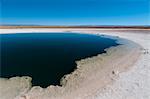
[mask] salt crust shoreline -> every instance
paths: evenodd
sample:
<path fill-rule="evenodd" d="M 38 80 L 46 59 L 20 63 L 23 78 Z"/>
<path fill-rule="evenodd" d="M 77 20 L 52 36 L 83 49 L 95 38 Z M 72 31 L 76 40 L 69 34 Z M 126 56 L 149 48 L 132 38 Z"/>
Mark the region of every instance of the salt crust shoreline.
<path fill-rule="evenodd" d="M 118 73 L 119 73 L 125 70 L 135 63 L 135 62 L 140 55 L 141 51 L 141 46 L 131 41 L 126 40 L 122 40 L 120 39 L 118 43 L 123 44 L 116 47 L 112 47 L 108 49 L 106 49 L 108 53 L 101 54 L 97 56 L 95 56 L 91 58 L 84 59 L 80 61 L 77 61 L 77 68 L 74 72 L 69 75 L 66 75 L 64 79 L 61 81 L 62 85 L 62 87 L 58 86 L 49 86 L 48 88 L 44 89 L 40 87 L 36 86 L 32 87 L 31 84 L 31 78 L 29 77 L 16 77 L 8 79 L 0 79 L 0 89 L 5 89 L 1 92 L 0 96 L 3 99 L 10 99 L 10 97 L 18 99 L 85 99 L 87 98 L 94 93 L 96 93 L 99 89 L 103 88 L 110 83 L 116 79 L 117 79 Z M 126 60 L 129 59 L 130 57 L 130 60 Z"/>

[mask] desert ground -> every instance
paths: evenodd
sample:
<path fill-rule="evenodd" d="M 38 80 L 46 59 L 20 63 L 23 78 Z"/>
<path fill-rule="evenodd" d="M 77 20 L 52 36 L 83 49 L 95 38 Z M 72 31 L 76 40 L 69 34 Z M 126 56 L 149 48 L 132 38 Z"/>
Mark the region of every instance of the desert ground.
<path fill-rule="evenodd" d="M 119 39 L 117 43 L 123 44 L 116 47 L 112 47 L 108 49 L 106 49 L 107 53 L 102 54 L 92 57 L 78 61 L 77 62 L 77 69 L 73 72 L 71 74 L 67 75 L 61 80 L 62 86 L 55 86 L 51 85 L 46 88 L 42 88 L 39 86 L 32 86 L 31 81 L 32 78 L 28 77 L 15 77 L 7 79 L 8 78 L 0 78 L 0 95 L 1 99 L 150 99 L 150 61 L 149 63 L 150 57 L 150 29 L 122 29 L 124 28 L 118 29 L 93 29 L 75 28 L 77 29 L 72 28 L 66 29 L 68 28 L 35 28 L 27 28 L 17 29 L 0 29 L 0 34 L 19 33 L 29 33 L 48 32 L 46 33 L 53 32 L 68 32 L 83 33 L 87 33 L 97 35 L 107 35 L 114 36 L 114 38 Z"/>

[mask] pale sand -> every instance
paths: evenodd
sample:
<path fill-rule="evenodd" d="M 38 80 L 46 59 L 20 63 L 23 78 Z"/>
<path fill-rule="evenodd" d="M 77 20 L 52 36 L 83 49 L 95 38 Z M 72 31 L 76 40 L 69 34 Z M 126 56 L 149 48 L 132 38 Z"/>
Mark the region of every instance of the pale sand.
<path fill-rule="evenodd" d="M 102 54 L 94 57 L 81 60 L 77 62 L 78 69 L 74 72 L 66 77 L 63 81 L 63 87 L 55 86 L 51 86 L 45 89 L 38 87 L 32 87 L 30 81 L 31 83 L 31 78 L 27 77 L 17 77 L 9 79 L 0 79 L 0 95 L 1 99 L 150 99 L 150 61 L 149 63 L 150 57 L 150 51 L 149 53 L 150 45 L 150 35 L 147 30 L 111 30 L 106 29 L 100 30 L 101 29 L 96 30 L 84 29 L 81 30 L 77 29 L 73 30 L 73 29 L 20 29 L 2 29 L 0 33 L 5 33 L 28 32 L 53 32 L 71 31 L 83 33 L 98 34 L 103 34 L 117 36 L 131 40 L 131 41 L 125 42 L 119 41 L 119 42 L 125 44 L 120 46 L 108 49 L 106 54 Z M 140 56 L 141 52 L 143 54 Z M 141 45 L 143 48 L 142 50 Z"/>

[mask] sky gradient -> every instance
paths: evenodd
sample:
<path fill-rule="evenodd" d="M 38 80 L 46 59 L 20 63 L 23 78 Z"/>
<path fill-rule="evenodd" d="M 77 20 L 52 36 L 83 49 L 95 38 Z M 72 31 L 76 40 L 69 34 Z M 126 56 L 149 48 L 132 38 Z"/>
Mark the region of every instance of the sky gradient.
<path fill-rule="evenodd" d="M 0 16 L 1 20 L 1 24 L 7 24 L 36 25 L 150 25 L 150 0 L 1 0 L 1 12 Z"/>

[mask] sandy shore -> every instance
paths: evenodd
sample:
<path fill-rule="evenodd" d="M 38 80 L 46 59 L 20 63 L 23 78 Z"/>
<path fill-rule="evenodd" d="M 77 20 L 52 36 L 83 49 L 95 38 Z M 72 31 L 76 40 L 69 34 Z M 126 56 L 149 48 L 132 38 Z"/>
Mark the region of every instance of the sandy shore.
<path fill-rule="evenodd" d="M 118 43 L 124 44 L 118 47 L 114 47 L 107 49 L 107 54 L 100 54 L 100 55 L 78 61 L 77 64 L 78 69 L 71 74 L 66 76 L 62 81 L 63 87 L 55 86 L 50 86 L 44 89 L 40 87 L 36 86 L 32 87 L 31 84 L 31 77 L 16 77 L 8 79 L 0 79 L 0 97 L 3 99 L 150 99 L 150 61 L 149 63 L 150 57 L 150 35 L 149 30 L 136 30 L 118 29 L 120 30 L 114 29 L 100 29 L 96 30 L 90 29 L 37 29 L 29 29 L 1 29 L 0 31 L 3 35 L 3 33 L 12 33 L 47 32 L 64 32 L 68 31 L 82 33 L 87 33 L 100 35 L 101 34 L 110 35 L 120 37 L 129 40 L 119 40 Z"/>

